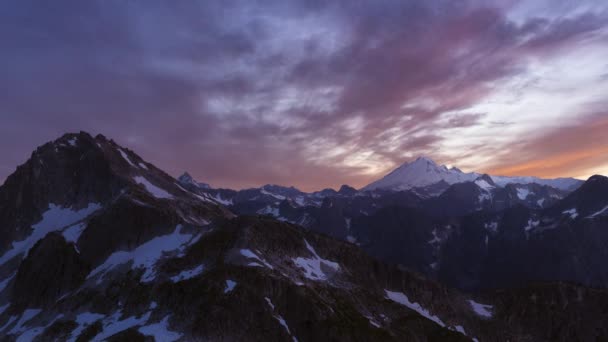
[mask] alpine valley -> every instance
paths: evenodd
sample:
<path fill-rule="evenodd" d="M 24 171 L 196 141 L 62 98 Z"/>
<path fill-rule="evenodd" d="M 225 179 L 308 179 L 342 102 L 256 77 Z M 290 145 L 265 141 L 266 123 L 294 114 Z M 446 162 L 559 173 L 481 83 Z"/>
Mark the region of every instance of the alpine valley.
<path fill-rule="evenodd" d="M 220 189 L 198 181 L 186 173 L 176 179 L 108 138 L 82 132 L 63 136 L 40 147 L 0 186 L 0 341 L 484 341 L 608 341 L 608 178 L 597 175 L 587 180 L 497 176 L 463 171 L 438 165 L 424 156 L 401 166 L 383 178 L 358 190 L 349 186 L 306 193 L 295 188 L 272 185 L 242 190 Z"/>

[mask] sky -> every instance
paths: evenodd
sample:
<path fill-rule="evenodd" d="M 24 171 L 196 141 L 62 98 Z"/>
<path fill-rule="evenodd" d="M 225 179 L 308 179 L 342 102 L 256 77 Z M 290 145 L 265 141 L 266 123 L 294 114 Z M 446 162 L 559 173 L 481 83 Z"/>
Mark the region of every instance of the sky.
<path fill-rule="evenodd" d="M 360 188 L 401 164 L 422 155 L 463 170 L 496 174 L 586 178 L 594 174 L 608 174 L 608 1 L 529 0 L 337 1 L 305 0 L 299 1 L 269 0 L 177 1 L 69 0 L 47 1 L 13 0 L 0 3 L 0 182 L 28 158 L 34 148 L 67 132 L 86 131 L 107 136 L 175 176 L 187 171 L 200 181 L 219 187 L 243 188 L 273 183 L 313 190 L 347 184 Z"/>

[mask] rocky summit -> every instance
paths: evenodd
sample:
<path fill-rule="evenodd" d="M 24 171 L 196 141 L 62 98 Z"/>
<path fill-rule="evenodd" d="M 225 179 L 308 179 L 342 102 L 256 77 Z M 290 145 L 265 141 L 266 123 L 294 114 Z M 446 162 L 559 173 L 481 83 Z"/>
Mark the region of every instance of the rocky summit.
<path fill-rule="evenodd" d="M 599 190 L 606 180 L 596 176 L 572 193 L 543 184 L 497 185 L 491 177 L 480 175 L 463 182 L 440 184 L 423 194 L 421 189 L 361 191 L 345 185 L 338 192 L 330 189 L 312 193 L 275 185 L 245 190 L 215 189 L 185 173 L 179 181 L 108 138 L 81 133 L 67 135 L 41 146 L 0 186 L 0 336 L 3 341 L 569 341 L 608 341 L 608 292 L 605 288 L 606 274 L 602 265 L 605 237 L 595 231 L 605 226 L 605 198 Z M 549 262 L 545 255 L 559 256 L 562 267 L 534 273 Z M 580 270 L 575 261 L 588 259 L 591 270 Z M 563 241 L 576 241 L 562 255 Z M 454 202 L 457 209 L 444 209 Z"/>

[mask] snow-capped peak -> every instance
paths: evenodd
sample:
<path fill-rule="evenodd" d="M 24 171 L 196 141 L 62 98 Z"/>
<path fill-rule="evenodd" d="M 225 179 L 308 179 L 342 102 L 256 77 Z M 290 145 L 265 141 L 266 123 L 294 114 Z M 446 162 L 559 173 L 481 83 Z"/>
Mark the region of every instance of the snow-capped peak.
<path fill-rule="evenodd" d="M 484 175 L 475 172 L 467 173 L 463 172 L 455 167 L 448 168 L 444 165 L 439 165 L 431 159 L 427 157 L 422 156 L 408 163 L 405 163 L 397 168 L 381 179 L 366 186 L 361 190 L 376 190 L 378 189 L 400 191 L 415 188 L 420 188 L 439 183 L 443 181 L 451 185 L 459 183 L 476 181 L 481 176 L 482 188 L 495 187 L 503 187 L 509 184 L 519 183 L 520 184 L 527 184 L 534 183 L 542 185 L 546 185 L 563 190 L 572 190 L 581 185 L 582 181 L 572 178 L 542 179 L 535 177 L 511 177 Z"/>
<path fill-rule="evenodd" d="M 402 165 L 381 179 L 363 188 L 363 190 L 388 189 L 395 190 L 403 190 L 435 184 L 441 181 L 452 184 L 469 181 L 473 181 L 481 175 L 474 173 L 465 173 L 455 168 L 449 169 L 444 165 L 439 165 L 431 159 L 427 157 L 419 157 L 413 161 Z"/>

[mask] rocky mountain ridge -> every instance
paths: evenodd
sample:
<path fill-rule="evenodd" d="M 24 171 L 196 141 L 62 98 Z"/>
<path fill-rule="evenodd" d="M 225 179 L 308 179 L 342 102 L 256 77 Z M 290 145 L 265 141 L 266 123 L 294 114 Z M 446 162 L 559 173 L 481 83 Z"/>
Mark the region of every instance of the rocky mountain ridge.
<path fill-rule="evenodd" d="M 460 292 L 402 266 L 387 264 L 369 256 L 359 242 L 345 242 L 266 215 L 241 215 L 232 204 L 221 204 L 217 193 L 195 181 L 177 180 L 103 136 L 93 137 L 84 132 L 65 136 L 40 148 L 0 188 L 1 243 L 0 248 L 0 339 L 10 341 L 180 341 L 203 340 L 240 341 L 354 341 L 486 341 L 510 339 L 520 341 L 558 341 L 606 339 L 608 292 L 564 283 L 544 283 L 507 290 L 494 290 L 477 294 Z M 328 224 L 342 220 L 350 233 L 365 238 L 365 227 L 355 217 L 346 222 L 343 214 L 368 209 L 367 197 L 388 204 L 366 217 L 389 217 L 385 209 L 407 217 L 407 209 L 389 204 L 414 203 L 422 198 L 410 192 L 394 192 L 366 197 L 348 186 L 335 193 L 318 194 L 312 205 L 298 204 L 296 189 L 266 187 L 252 193 L 236 194 L 232 203 L 239 203 L 238 196 L 279 200 L 281 206 L 318 209 L 321 221 Z M 434 236 L 431 246 L 445 237 L 444 232 L 421 230 L 435 223 L 422 221 L 418 227 L 395 225 L 403 236 Z M 572 193 L 566 200 L 579 200 L 581 193 Z M 369 230 L 370 242 L 379 237 Z"/>

